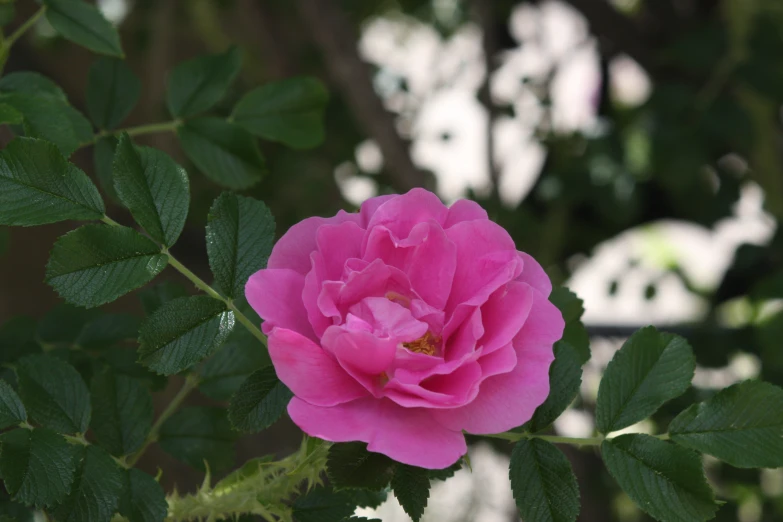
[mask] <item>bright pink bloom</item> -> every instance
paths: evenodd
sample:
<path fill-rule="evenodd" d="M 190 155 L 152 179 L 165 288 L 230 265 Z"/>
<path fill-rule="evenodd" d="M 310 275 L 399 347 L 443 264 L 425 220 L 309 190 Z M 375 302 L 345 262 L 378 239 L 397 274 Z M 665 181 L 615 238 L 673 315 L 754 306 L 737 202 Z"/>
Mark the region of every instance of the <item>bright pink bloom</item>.
<path fill-rule="evenodd" d="M 541 266 L 530 256 L 518 251 L 506 230 L 489 220 L 485 211 L 473 201 L 461 200 L 448 208 L 431 192 L 415 189 L 404 195 L 376 197 L 365 202 L 357 214 L 341 212 L 331 218 L 311 217 L 292 227 L 275 246 L 267 267 L 252 276 L 245 287 L 248 301 L 264 320 L 262 329 L 269 337 L 269 352 L 279 377 L 295 394 L 287 409 L 294 422 L 309 435 L 336 442 L 365 441 L 371 451 L 383 453 L 398 461 L 426 468 L 444 468 L 456 462 L 467 450 L 463 432 L 486 434 L 502 432 L 525 423 L 549 393 L 548 371 L 553 358 L 553 345 L 562 335 L 564 324 L 560 311 L 547 300 L 552 286 Z"/>

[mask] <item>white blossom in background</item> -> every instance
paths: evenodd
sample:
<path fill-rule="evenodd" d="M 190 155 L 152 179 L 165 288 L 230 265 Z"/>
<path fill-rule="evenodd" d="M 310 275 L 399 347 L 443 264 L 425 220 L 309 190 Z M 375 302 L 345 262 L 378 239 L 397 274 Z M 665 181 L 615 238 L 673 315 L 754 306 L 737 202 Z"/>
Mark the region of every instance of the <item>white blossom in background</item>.
<path fill-rule="evenodd" d="M 508 457 L 495 451 L 489 444 L 479 443 L 469 448 L 469 455 L 472 471 L 463 468 L 445 482 L 433 481 L 427 508 L 421 522 L 508 522 L 515 518 L 516 508 L 511 491 L 508 470 L 510 461 Z M 379 518 L 385 522 L 410 522 L 410 519 L 391 493 L 388 500 L 376 509 L 358 509 L 355 515 L 370 518 Z"/>
<path fill-rule="evenodd" d="M 673 265 L 679 266 L 694 286 L 708 290 L 715 289 L 732 261 L 735 250 L 741 243 L 766 244 L 775 232 L 775 222 L 763 209 L 763 196 L 760 188 L 751 182 L 742 187 L 740 198 L 734 209 L 734 215 L 719 222 L 711 230 L 689 222 L 667 220 L 628 230 L 596 247 L 591 257 L 580 264 L 566 284 L 584 300 L 585 310 L 583 321 L 588 324 L 666 324 L 681 323 L 700 319 L 707 305 L 697 296 L 688 291 L 678 277 L 667 269 Z M 649 284 L 655 285 L 656 293 L 652 299 L 645 299 L 645 290 Z M 610 295 L 609 288 L 616 282 L 616 291 Z"/>
<path fill-rule="evenodd" d="M 419 166 L 432 171 L 437 178 L 439 195 L 449 202 L 464 196 L 467 189 L 486 195 L 490 187 L 487 154 L 487 113 L 476 96 L 486 76 L 480 29 L 471 23 L 459 28 L 446 40 L 429 25 L 405 16 L 391 14 L 371 21 L 363 30 L 359 45 L 362 57 L 380 69 L 374 83 L 387 108 L 398 116 L 398 129 L 405 138 L 412 140 L 412 157 Z M 541 171 L 547 152 L 535 137 L 535 131 L 542 126 L 565 132 L 588 131 L 596 125 L 596 97 L 600 87 L 599 58 L 595 43 L 581 15 L 565 3 L 549 0 L 537 7 L 523 5 L 515 9 L 510 20 L 510 32 L 521 45 L 501 55 L 490 83 L 494 103 L 513 107 L 513 117 L 499 117 L 493 128 L 494 147 L 493 156 L 500 173 L 500 192 L 503 203 L 511 207 L 518 205 L 530 191 Z M 541 100 L 551 75 L 551 121 L 545 122 Z M 355 188 L 349 179 L 342 179 L 339 187 L 352 203 L 356 198 Z"/>
<path fill-rule="evenodd" d="M 132 6 L 128 0 L 98 0 L 97 6 L 104 16 L 111 22 L 116 25 L 121 24 L 131 10 Z"/>

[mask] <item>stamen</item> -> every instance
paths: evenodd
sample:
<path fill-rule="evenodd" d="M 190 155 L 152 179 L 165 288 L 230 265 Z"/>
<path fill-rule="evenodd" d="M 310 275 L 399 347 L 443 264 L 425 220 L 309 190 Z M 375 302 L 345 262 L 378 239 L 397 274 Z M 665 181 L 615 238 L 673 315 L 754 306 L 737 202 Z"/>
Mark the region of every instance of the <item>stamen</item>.
<path fill-rule="evenodd" d="M 403 343 L 403 346 L 412 352 L 425 354 L 426 355 L 432 356 L 436 355 L 437 349 L 437 345 L 440 341 L 440 338 L 433 336 L 431 332 L 428 331 L 425 335 L 415 341 L 407 343 Z"/>
<path fill-rule="evenodd" d="M 411 300 L 407 297 L 394 291 L 390 291 L 384 296 L 388 299 L 407 308 L 410 308 Z"/>

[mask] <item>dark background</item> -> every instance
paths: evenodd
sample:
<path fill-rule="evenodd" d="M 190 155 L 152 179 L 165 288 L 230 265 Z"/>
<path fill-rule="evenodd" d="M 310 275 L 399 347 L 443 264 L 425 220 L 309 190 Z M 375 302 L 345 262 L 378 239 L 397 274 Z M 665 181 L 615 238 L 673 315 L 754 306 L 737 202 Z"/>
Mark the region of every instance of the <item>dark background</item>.
<path fill-rule="evenodd" d="M 514 237 L 518 247 L 538 258 L 556 283 L 563 283 L 597 245 L 636 227 L 666 219 L 711 228 L 730 215 L 744 185 L 754 183 L 765 192 L 764 208 L 776 222 L 783 216 L 783 156 L 781 152 L 781 105 L 783 101 L 783 4 L 777 0 L 565 0 L 587 23 L 600 57 L 593 115 L 603 130 L 599 133 L 538 124 L 534 138 L 547 152 L 534 186 L 519 205 L 504 204 L 500 188 L 471 193 Z M 445 22 L 437 1 L 295 0 L 136 0 L 119 26 L 128 63 L 143 82 L 142 100 L 123 126 L 167 120 L 164 97 L 167 71 L 179 61 L 239 44 L 245 54 L 244 69 L 221 109 L 226 114 L 241 94 L 262 83 L 304 73 L 322 79 L 330 91 L 324 144 L 310 151 L 295 151 L 266 142 L 261 144 L 270 169 L 266 178 L 246 193 L 265 201 L 276 217 L 278 235 L 307 215 L 330 215 L 340 208 L 352 209 L 335 180 L 335 167 L 355 160 L 355 148 L 367 139 L 375 141 L 385 161 L 380 173 L 354 173 L 371 181 L 378 192 L 403 192 L 417 185 L 438 190 L 438 178 L 412 157 L 410 142 L 422 138 L 398 125 L 401 116 L 388 110 L 377 90 L 378 67 L 362 60 L 357 45 L 364 26 L 378 17 L 404 15 L 431 28 L 445 42 L 468 23 L 481 30 L 484 66 L 496 73 L 509 53 L 522 45 L 509 28 L 511 14 L 525 2 L 539 8 L 551 2 L 449 1 L 450 17 Z M 783 385 L 783 317 L 774 303 L 783 297 L 783 238 L 777 233 L 764 245 L 741 245 L 721 281 L 712 288 L 697 288 L 676 262 L 663 270 L 706 304 L 697 320 L 667 328 L 687 334 L 702 368 L 724 368 L 739 351 L 752 354 L 761 361 L 760 378 Z M 30 229 L 0 230 L 0 322 L 18 314 L 39 317 L 59 302 L 42 278 L 52 241 L 73 226 L 68 223 Z M 73 105 L 83 111 L 88 70 L 94 58 L 88 51 L 48 35 L 43 27 L 16 43 L 5 71 L 35 70 L 61 84 Z M 765 481 L 783 481 L 782 475 L 711 465 L 708 474 L 726 504 L 716 520 L 771 521 L 783 519 L 781 488 L 762 486 Z M 190 171 L 192 203 L 189 222 L 173 254 L 204 278 L 209 276 L 203 230 L 208 206 L 221 189 L 192 169 L 170 133 L 141 136 L 138 141 L 165 150 Z M 582 489 L 582 521 L 648 520 L 618 498 L 619 491 L 593 452 L 568 450 Z M 619 56 L 630 57 L 645 71 L 652 91 L 639 105 L 622 104 L 611 92 L 610 64 Z M 286 419 L 260 437 L 243 439 L 239 445 L 240 459 L 271 452 L 285 453 L 298 446 L 299 434 Z M 198 474 L 155 448 L 144 457 L 141 466 L 154 474 L 156 467 L 165 468 L 164 483 L 187 489 L 200 481 Z M 491 122 L 514 115 L 518 108 L 490 96 L 485 74 L 474 92 Z M 535 96 L 538 111 L 554 111 L 549 82 L 557 76 L 557 64 L 541 79 L 518 78 Z M 694 388 L 685 398 L 665 407 L 655 420 L 662 428 L 686 403 L 710 392 Z M 634 325 L 589 324 L 595 338 L 627 336 Z M 133 294 L 105 307 L 109 310 L 141 313 L 140 301 Z M 77 151 L 71 160 L 94 176 L 91 147 Z M 16 25 L 38 9 L 34 2 L 19 1 Z M 725 311 L 738 304 L 748 311 L 743 321 L 725 321 Z M 437 139 L 456 140 L 459 129 L 444 127 Z M 130 218 L 116 205 L 107 212 L 122 223 Z M 657 299 L 654 281 L 639 299 Z M 489 180 L 499 179 L 499 166 L 487 166 Z M 577 405 L 585 411 L 593 408 L 588 395 Z M 161 403 L 177 388 L 173 384 L 160 395 Z M 172 270 L 162 275 L 185 284 Z M 5 144 L 12 136 L 4 128 L 0 135 Z M 607 295 L 617 291 L 617 284 L 607 284 Z M 404 81 L 395 88 L 405 93 Z"/>

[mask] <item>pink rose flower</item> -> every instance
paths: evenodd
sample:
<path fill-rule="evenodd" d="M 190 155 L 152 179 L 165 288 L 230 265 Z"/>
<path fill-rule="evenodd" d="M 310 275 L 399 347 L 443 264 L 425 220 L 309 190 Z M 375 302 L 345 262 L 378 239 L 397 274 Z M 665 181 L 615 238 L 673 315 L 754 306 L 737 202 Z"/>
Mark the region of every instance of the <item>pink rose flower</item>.
<path fill-rule="evenodd" d="M 564 324 L 560 311 L 547 300 L 552 286 L 541 266 L 530 256 L 516 250 L 513 240 L 503 228 L 489 220 L 485 211 L 473 201 L 462 200 L 447 209 L 435 195 L 419 188 L 406 194 L 371 198 L 354 214 L 342 212 L 331 218 L 311 217 L 292 227 L 274 247 L 267 268 L 251 276 L 245 289 L 248 301 L 264 320 L 262 329 L 269 337 L 269 352 L 278 376 L 295 394 L 287 409 L 292 419 L 307 434 L 334 442 L 365 441 L 370 451 L 380 452 L 397 461 L 426 468 L 444 468 L 456 462 L 467 450 L 464 433 L 483 434 L 499 433 L 524 424 L 549 394 L 548 370 L 553 358 L 553 345 L 562 335 Z"/>

